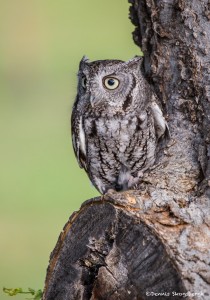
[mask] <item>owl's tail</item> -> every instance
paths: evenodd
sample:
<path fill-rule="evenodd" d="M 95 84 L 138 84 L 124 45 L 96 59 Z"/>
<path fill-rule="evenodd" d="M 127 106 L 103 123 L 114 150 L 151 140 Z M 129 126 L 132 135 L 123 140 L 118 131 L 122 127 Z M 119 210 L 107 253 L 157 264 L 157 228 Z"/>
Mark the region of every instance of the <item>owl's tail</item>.
<path fill-rule="evenodd" d="M 136 184 L 139 180 L 139 179 L 132 176 L 130 171 L 127 167 L 123 165 L 120 170 L 119 175 L 117 179 L 115 187 L 116 191 L 124 191 L 129 189 Z"/>

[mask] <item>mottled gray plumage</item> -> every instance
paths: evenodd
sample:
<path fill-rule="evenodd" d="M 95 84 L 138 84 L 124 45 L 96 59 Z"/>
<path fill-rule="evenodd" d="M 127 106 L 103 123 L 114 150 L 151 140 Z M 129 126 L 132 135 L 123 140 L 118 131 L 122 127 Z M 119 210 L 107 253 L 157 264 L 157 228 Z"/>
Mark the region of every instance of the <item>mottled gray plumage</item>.
<path fill-rule="evenodd" d="M 157 103 L 155 95 L 152 92 L 142 73 L 142 57 L 136 57 L 126 62 L 115 60 L 105 60 L 90 62 L 85 56 L 80 63 L 78 77 L 78 92 L 74 105 L 72 115 L 72 136 L 74 151 L 80 166 L 85 169 L 91 181 L 98 190 L 103 194 L 109 189 L 124 190 L 131 188 L 138 182 L 144 171 L 151 167 L 155 161 L 157 144 L 160 137 L 163 136 L 167 129 L 167 124 Z"/>

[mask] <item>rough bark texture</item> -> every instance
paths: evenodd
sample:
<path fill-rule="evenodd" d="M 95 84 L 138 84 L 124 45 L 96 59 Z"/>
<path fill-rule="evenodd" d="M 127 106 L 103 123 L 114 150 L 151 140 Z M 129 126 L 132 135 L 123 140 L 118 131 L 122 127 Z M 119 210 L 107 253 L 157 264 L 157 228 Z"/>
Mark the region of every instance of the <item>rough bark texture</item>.
<path fill-rule="evenodd" d="M 147 226 L 147 217 L 143 214 L 141 219 L 137 212 L 139 208 L 135 197 L 130 198 L 129 194 L 123 194 L 122 202 L 119 204 L 118 194 L 116 202 L 107 195 L 103 199 L 97 198 L 87 202 L 83 206 L 80 211 L 71 217 L 59 239 L 56 247 L 52 255 L 45 287 L 45 295 L 44 299 L 52 300 L 73 299 L 108 299 L 112 300 L 117 299 L 154 299 L 149 293 L 171 293 L 174 291 L 181 293 L 185 292 L 181 277 L 175 266 L 168 255 L 163 243 L 155 233 L 154 228 Z M 180 299 L 176 295 L 173 299 Z M 161 300 L 161 296 L 156 298 Z"/>
<path fill-rule="evenodd" d="M 210 3 L 206 0 L 131 0 L 130 17 L 136 28 L 133 35 L 134 40 L 144 53 L 144 64 L 147 77 L 160 100 L 170 128 L 171 138 L 166 148 L 159 149 L 156 166 L 145 175 L 138 191 L 119 193 L 111 192 L 103 197 L 86 202 L 79 211 L 72 216 L 64 229 L 52 254 L 48 269 L 43 299 L 48 300 L 81 299 L 123 299 L 127 300 L 142 299 L 183 299 L 188 292 L 188 299 L 210 299 L 210 217 L 209 213 L 210 183 L 210 38 Z"/>

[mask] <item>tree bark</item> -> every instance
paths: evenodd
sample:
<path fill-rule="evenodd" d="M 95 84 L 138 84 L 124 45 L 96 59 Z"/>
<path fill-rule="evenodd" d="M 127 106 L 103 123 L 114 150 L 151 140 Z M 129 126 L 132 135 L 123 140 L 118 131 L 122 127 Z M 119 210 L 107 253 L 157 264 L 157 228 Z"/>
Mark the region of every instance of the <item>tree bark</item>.
<path fill-rule="evenodd" d="M 120 193 L 111 192 L 101 197 L 85 202 L 79 211 L 72 216 L 63 231 L 51 256 L 46 279 L 43 300 L 86 299 L 123 299 L 127 300 L 142 299 L 184 299 L 210 299 L 210 216 L 209 212 L 210 184 L 210 44 L 210 2 L 206 0 L 131 0 L 130 16 L 135 28 L 133 35 L 135 43 L 140 47 L 144 54 L 145 75 L 159 98 L 170 129 L 171 138 L 167 145 L 163 144 L 160 148 L 155 166 L 145 174 L 138 190 Z"/>

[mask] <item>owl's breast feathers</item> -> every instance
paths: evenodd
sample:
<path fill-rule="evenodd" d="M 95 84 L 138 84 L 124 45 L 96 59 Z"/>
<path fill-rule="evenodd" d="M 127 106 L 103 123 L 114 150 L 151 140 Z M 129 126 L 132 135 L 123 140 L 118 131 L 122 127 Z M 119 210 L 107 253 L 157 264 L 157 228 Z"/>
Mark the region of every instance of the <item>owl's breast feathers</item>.
<path fill-rule="evenodd" d="M 91 180 L 101 193 L 106 192 L 108 188 L 119 189 L 125 189 L 129 188 L 136 182 L 135 178 L 138 178 L 139 174 L 148 169 L 155 162 L 155 152 L 158 139 L 163 135 L 166 129 L 166 122 L 159 107 L 154 104 L 144 112 L 129 114 L 121 116 L 108 116 L 104 117 L 84 116 L 80 116 L 73 120 L 73 142 L 75 153 L 79 162 L 80 166 L 85 168 Z"/>
<path fill-rule="evenodd" d="M 168 129 L 167 124 L 158 105 L 153 101 L 144 112 L 135 112 L 124 115 L 107 116 L 103 117 L 92 114 L 81 115 L 77 113 L 73 113 L 72 118 L 72 138 L 75 154 L 79 163 L 80 167 L 85 168 L 93 184 L 98 188 L 101 193 L 105 193 L 109 188 L 118 189 L 126 189 L 132 187 L 139 175 L 154 164 L 156 152 L 155 152 L 158 140 Z"/>

